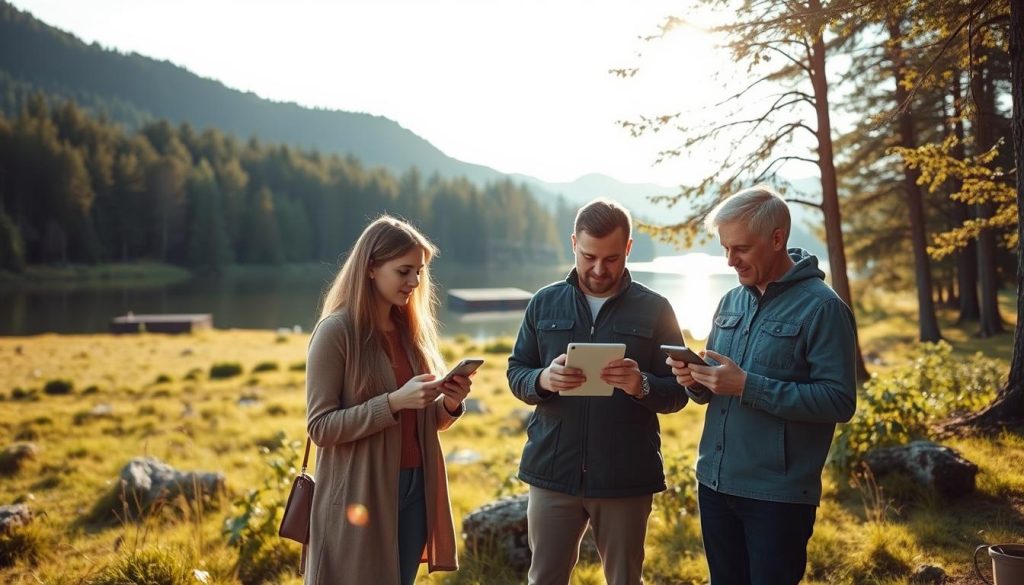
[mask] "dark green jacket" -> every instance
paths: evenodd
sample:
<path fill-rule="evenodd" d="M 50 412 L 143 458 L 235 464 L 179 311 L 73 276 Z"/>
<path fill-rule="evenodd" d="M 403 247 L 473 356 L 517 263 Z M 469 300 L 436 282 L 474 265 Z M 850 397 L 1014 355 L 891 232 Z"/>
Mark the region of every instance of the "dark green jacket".
<path fill-rule="evenodd" d="M 718 305 L 707 347 L 733 360 L 748 373 L 741 398 L 688 391 L 695 402 L 708 404 L 696 468 L 698 482 L 722 493 L 761 500 L 818 505 L 821 493 L 821 475 L 837 422 L 847 422 L 854 414 L 856 402 L 855 361 L 855 328 L 852 312 L 825 282 L 816 258 L 802 249 L 788 250 L 795 264 L 779 281 L 769 284 L 762 296 L 754 287 L 739 286 L 726 294 Z"/>
<path fill-rule="evenodd" d="M 538 290 L 529 304 L 507 370 L 511 391 L 523 402 L 536 406 L 527 426 L 528 439 L 520 462 L 518 478 L 531 485 L 564 493 L 589 497 L 625 497 L 655 493 L 665 489 L 658 413 L 673 413 L 683 408 L 688 400 L 685 391 L 676 384 L 659 346 L 683 342 L 673 309 L 665 298 L 631 279 L 627 270 L 619 293 L 606 301 L 593 321 L 574 269 L 565 280 Z M 625 342 L 627 357 L 637 360 L 640 370 L 648 375 L 651 391 L 645 399 L 638 401 L 617 388 L 611 397 L 564 397 L 537 387 L 540 372 L 567 349 L 569 342 Z"/>

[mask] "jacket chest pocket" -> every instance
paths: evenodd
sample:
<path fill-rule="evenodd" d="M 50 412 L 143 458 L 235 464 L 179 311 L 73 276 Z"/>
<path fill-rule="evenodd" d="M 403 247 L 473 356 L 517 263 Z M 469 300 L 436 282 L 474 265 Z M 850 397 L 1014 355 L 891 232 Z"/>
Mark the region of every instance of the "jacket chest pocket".
<path fill-rule="evenodd" d="M 649 357 L 652 351 L 651 343 L 654 333 L 654 328 L 643 324 L 626 322 L 613 323 L 612 332 L 613 330 L 614 341 L 626 344 L 626 357 L 630 357 L 634 359 L 639 359 L 641 363 Z"/>
<path fill-rule="evenodd" d="M 722 313 L 715 317 L 714 324 L 715 326 L 713 338 L 707 346 L 713 351 L 727 356 L 734 355 L 732 351 L 733 344 L 742 318 L 741 314 Z"/>
<path fill-rule="evenodd" d="M 795 350 L 801 328 L 799 324 L 780 321 L 766 320 L 760 328 L 754 347 L 754 362 L 772 368 L 792 368 L 796 361 Z"/>
<path fill-rule="evenodd" d="M 574 319 L 539 319 L 537 326 L 537 334 L 540 353 L 545 365 L 557 356 L 567 352 L 568 344 L 573 341 Z"/>

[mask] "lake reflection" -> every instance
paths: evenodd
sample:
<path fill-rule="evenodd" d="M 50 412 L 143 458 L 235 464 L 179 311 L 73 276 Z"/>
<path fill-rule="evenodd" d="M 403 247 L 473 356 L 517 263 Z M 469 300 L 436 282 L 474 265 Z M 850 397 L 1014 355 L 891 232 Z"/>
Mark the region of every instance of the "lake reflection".
<path fill-rule="evenodd" d="M 29 335 L 43 333 L 86 333 L 107 332 L 110 318 L 131 311 L 138 313 L 213 313 L 215 328 L 272 329 L 297 325 L 308 331 L 316 320 L 316 308 L 321 294 L 332 274 L 332 267 L 324 265 L 298 274 L 290 270 L 284 278 L 273 270 L 229 278 L 196 278 L 171 284 L 114 286 L 100 283 L 68 283 L 0 288 L 0 335 Z M 725 264 L 724 258 L 694 254 L 679 257 L 659 258 L 652 262 L 629 264 L 634 278 L 669 298 L 676 312 L 681 327 L 698 339 L 706 337 L 711 325 L 711 317 L 722 294 L 737 284 L 735 274 Z M 444 301 L 447 288 L 514 287 L 532 291 L 564 277 L 570 267 L 517 268 L 488 270 L 446 265 L 439 262 L 434 271 L 442 303 L 439 315 L 445 336 L 466 335 L 476 339 L 516 335 L 522 319 L 522 311 L 495 313 L 462 313 L 449 311 Z"/>

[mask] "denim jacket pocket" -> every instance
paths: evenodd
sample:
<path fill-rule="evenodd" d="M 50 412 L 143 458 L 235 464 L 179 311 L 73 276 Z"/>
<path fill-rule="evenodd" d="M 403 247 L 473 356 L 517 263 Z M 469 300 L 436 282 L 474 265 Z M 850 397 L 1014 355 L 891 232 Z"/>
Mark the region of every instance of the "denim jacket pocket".
<path fill-rule="evenodd" d="M 795 361 L 795 348 L 801 329 L 799 324 L 770 320 L 766 320 L 761 327 L 754 348 L 753 362 L 773 368 L 785 368 L 792 367 Z"/>
<path fill-rule="evenodd" d="M 739 325 L 742 320 L 742 314 L 728 313 L 722 313 L 714 318 L 715 329 L 713 333 L 713 338 L 709 340 L 708 347 L 711 350 L 724 355 L 732 355 L 732 346 Z"/>

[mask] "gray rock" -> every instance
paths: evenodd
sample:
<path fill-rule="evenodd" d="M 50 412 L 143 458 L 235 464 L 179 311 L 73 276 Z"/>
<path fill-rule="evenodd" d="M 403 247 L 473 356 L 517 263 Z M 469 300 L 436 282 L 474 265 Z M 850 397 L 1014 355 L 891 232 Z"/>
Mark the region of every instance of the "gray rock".
<path fill-rule="evenodd" d="M 182 496 L 189 501 L 193 501 L 202 496 L 216 493 L 224 488 L 225 476 L 219 472 L 181 472 L 153 457 L 140 457 L 131 460 L 120 472 L 119 482 L 123 495 L 129 503 L 138 502 L 143 509 L 148 509 L 156 502 Z"/>
<path fill-rule="evenodd" d="M 525 431 L 528 425 L 530 419 L 534 411 L 528 408 L 517 408 L 510 413 L 509 417 L 516 421 L 518 424 L 519 431 Z"/>
<path fill-rule="evenodd" d="M 478 462 L 482 460 L 482 455 L 479 453 L 470 449 L 456 449 L 447 455 L 445 458 L 446 463 L 451 464 L 470 464 Z"/>
<path fill-rule="evenodd" d="M 921 564 L 915 569 L 910 578 L 910 582 L 916 585 L 944 585 L 947 575 L 943 569 L 939 567 L 925 564 Z"/>
<path fill-rule="evenodd" d="M 24 504 L 17 504 L 0 506 L 0 534 L 5 535 L 13 533 L 14 531 L 31 523 L 33 519 L 33 515 L 29 507 Z"/>
<path fill-rule="evenodd" d="M 482 400 L 474 398 L 466 398 L 464 401 L 465 414 L 487 414 L 490 410 Z"/>
<path fill-rule="evenodd" d="M 530 565 L 531 553 L 529 548 L 527 516 L 528 494 L 523 494 L 502 498 L 484 505 L 469 513 L 463 520 L 463 538 L 467 548 L 471 553 L 485 556 L 497 553 L 515 570 L 525 574 Z M 599 558 L 592 530 L 588 528 L 581 545 L 580 560 L 587 562 L 597 562 Z"/>
<path fill-rule="evenodd" d="M 975 491 L 975 478 L 978 471 L 978 466 L 962 457 L 959 453 L 948 447 L 929 441 L 915 441 L 906 445 L 874 449 L 865 455 L 864 460 L 875 476 L 880 477 L 893 472 L 904 472 L 920 484 L 933 487 L 939 494 L 952 499 Z"/>

